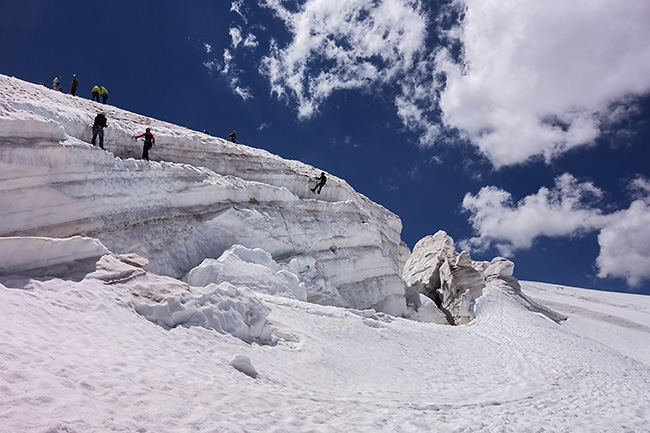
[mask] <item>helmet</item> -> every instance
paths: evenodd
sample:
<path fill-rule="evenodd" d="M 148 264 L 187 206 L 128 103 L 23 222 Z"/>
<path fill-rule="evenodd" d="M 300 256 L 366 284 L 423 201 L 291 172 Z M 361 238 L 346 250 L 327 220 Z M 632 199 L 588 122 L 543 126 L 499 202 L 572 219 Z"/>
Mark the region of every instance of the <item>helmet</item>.
<path fill-rule="evenodd" d="M 150 132 L 152 130 L 150 128 L 146 128 L 146 132 Z"/>

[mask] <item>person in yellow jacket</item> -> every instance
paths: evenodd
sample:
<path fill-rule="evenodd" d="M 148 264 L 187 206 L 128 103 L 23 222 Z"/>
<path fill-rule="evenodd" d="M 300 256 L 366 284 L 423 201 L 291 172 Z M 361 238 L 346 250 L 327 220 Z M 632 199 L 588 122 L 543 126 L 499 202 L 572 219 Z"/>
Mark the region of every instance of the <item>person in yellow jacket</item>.
<path fill-rule="evenodd" d="M 99 87 L 95 85 L 92 89 L 92 101 L 98 100 L 96 101 L 99 102 L 100 89 Z"/>
<path fill-rule="evenodd" d="M 105 104 L 108 97 L 108 93 L 107 89 L 103 86 L 101 86 L 100 93 L 102 97 L 102 103 Z"/>

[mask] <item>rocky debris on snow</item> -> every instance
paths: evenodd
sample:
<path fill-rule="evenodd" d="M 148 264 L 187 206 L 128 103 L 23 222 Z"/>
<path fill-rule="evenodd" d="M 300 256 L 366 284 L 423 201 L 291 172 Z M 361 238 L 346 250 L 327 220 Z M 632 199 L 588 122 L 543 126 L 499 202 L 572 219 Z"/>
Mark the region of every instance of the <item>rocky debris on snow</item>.
<path fill-rule="evenodd" d="M 439 231 L 434 235 L 425 237 L 416 244 L 411 255 L 404 268 L 403 279 L 407 287 L 406 292 L 407 301 L 415 319 L 425 320 L 426 316 L 434 322 L 459 325 L 468 323 L 475 318 L 474 309 L 475 300 L 479 298 L 487 286 L 500 288 L 527 309 L 543 314 L 555 321 L 564 320 L 563 316 L 540 305 L 526 297 L 522 292 L 518 280 L 513 276 L 514 262 L 498 256 L 490 262 L 472 260 L 468 251 L 457 252 L 452 238 L 445 231 Z M 423 301 L 422 294 L 434 302 Z"/>

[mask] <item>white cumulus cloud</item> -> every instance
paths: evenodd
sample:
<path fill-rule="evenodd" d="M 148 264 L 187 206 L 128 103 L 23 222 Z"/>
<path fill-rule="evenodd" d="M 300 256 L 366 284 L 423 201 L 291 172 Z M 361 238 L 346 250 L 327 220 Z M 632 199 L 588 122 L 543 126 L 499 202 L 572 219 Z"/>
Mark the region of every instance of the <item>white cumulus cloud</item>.
<path fill-rule="evenodd" d="M 288 10 L 280 0 L 265 0 L 260 3 L 270 9 L 283 21 L 292 38 L 288 45 L 281 47 L 273 40 L 268 56 L 263 58 L 260 71 L 268 77 L 273 93 L 281 97 L 287 97 L 297 102 L 299 118 L 308 118 L 316 114 L 320 104 L 336 90 L 366 88 L 391 82 L 399 74 L 411 67 L 420 51 L 424 49 L 426 35 L 427 19 L 418 0 L 307 0 L 296 10 Z"/>
<path fill-rule="evenodd" d="M 598 238 L 600 253 L 596 261 L 599 271 L 598 276 L 602 278 L 608 277 L 616 277 L 625 278 L 630 287 L 638 287 L 645 280 L 650 279 L 650 182 L 646 179 L 636 179 L 631 185 L 643 196 L 633 202 L 629 208 L 616 213 L 612 217 L 612 221 L 600 231 Z"/>
<path fill-rule="evenodd" d="M 650 181 L 639 177 L 631 183 L 631 188 L 637 197 L 628 208 L 605 215 L 597 206 L 603 192 L 590 182 L 581 182 L 568 173 L 556 178 L 554 189 L 540 188 L 538 192 L 515 202 L 509 192 L 492 186 L 482 188 L 476 195 L 467 193 L 462 204 L 463 210 L 470 214 L 469 220 L 477 236 L 458 242 L 461 248 L 480 251 L 492 247 L 496 248 L 501 255 L 512 256 L 516 250 L 530 249 L 538 237 L 568 237 L 599 230 L 598 241 L 601 249 L 596 261 L 600 278 L 611 277 L 625 278 L 631 287 L 636 287 L 643 281 L 650 278 Z"/>
<path fill-rule="evenodd" d="M 305 119 L 317 115 L 320 106 L 337 90 L 386 90 L 394 99 L 396 113 L 405 127 L 419 135 L 419 144 L 424 147 L 434 146 L 458 135 L 475 146 L 496 167 L 520 164 L 540 157 L 548 162 L 571 149 L 592 144 L 611 123 L 623 120 L 635 110 L 634 102 L 650 92 L 650 3 L 640 0 L 518 0 L 453 0 L 433 4 L 422 0 L 301 0 L 294 2 L 279 0 L 258 0 L 258 5 L 269 10 L 284 24 L 289 37 L 285 43 L 271 37 L 266 54 L 261 57 L 258 70 L 267 78 L 272 94 L 296 106 L 298 117 Z M 243 35 L 240 26 L 230 28 L 233 49 L 256 48 L 260 44 L 254 34 Z M 245 20 L 243 0 L 231 1 L 231 10 Z"/>
<path fill-rule="evenodd" d="M 484 187 L 475 195 L 467 193 L 462 203 L 462 209 L 470 214 L 470 222 L 478 235 L 461 243 L 463 248 L 483 250 L 489 247 L 496 247 L 502 255 L 510 256 L 517 250 L 530 248 L 537 237 L 543 236 L 556 237 L 573 235 L 582 231 L 589 231 L 601 227 L 605 220 L 599 209 L 593 206 L 593 202 L 601 197 L 602 191 L 589 182 L 580 182 L 568 173 L 556 178 L 555 188 L 551 189 L 543 187 L 535 194 L 530 195 L 515 203 L 510 193 L 492 186 Z"/>
<path fill-rule="evenodd" d="M 243 38 L 242 39 L 241 30 L 238 28 L 234 27 L 229 29 L 229 33 L 231 37 L 232 41 L 232 47 L 236 49 L 238 45 L 242 42 Z"/>
<path fill-rule="evenodd" d="M 243 0 L 238 0 L 236 1 L 231 2 L 231 6 L 230 11 L 235 13 L 239 15 L 245 23 L 249 22 L 243 12 L 244 7 L 243 4 Z"/>
<path fill-rule="evenodd" d="M 255 35 L 251 34 L 248 34 L 245 39 L 242 46 L 246 47 L 253 48 L 258 46 L 259 44 Z"/>
<path fill-rule="evenodd" d="M 466 8 L 464 19 L 450 36 L 457 37 L 462 46 L 463 63 L 459 63 L 444 51 L 438 52 L 435 69 L 446 74 L 446 83 L 439 100 L 445 125 L 458 129 L 482 151 L 496 167 L 520 163 L 534 156 L 542 156 L 548 161 L 571 148 L 592 143 L 616 109 L 616 103 L 630 95 L 643 95 L 650 90 L 650 3 L 643 1 L 593 0 L 561 0 L 504 2 L 500 0 L 463 0 L 460 4 Z"/>

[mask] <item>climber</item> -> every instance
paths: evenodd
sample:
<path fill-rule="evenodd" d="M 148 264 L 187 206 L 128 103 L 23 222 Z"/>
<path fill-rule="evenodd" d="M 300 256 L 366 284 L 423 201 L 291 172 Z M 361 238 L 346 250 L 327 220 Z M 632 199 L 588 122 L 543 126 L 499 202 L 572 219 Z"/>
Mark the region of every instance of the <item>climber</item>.
<path fill-rule="evenodd" d="M 99 86 L 95 85 L 92 89 L 92 101 L 96 101 L 99 102 L 100 89 Z"/>
<path fill-rule="evenodd" d="M 315 193 L 317 188 L 318 190 L 318 194 L 320 194 L 323 186 L 325 185 L 327 180 L 324 172 L 323 171 L 319 177 L 315 179 L 319 182 L 310 190 Z"/>
<path fill-rule="evenodd" d="M 99 134 L 99 145 L 101 149 L 104 149 L 103 145 L 104 137 L 104 133 L 103 128 L 107 127 L 107 120 L 104 113 L 99 113 L 95 118 L 92 129 L 93 134 L 91 143 L 96 146 L 96 138 Z"/>
<path fill-rule="evenodd" d="M 53 84 L 52 86 L 53 90 L 58 91 L 60 90 L 60 84 L 61 76 L 56 76 L 53 80 Z"/>
<path fill-rule="evenodd" d="M 74 97 L 78 87 L 78 81 L 76 77 L 77 76 L 73 74 L 73 78 L 71 84 L 71 95 Z"/>
<path fill-rule="evenodd" d="M 105 104 L 106 104 L 106 100 L 108 99 L 108 93 L 107 89 L 103 86 L 101 86 L 100 91 L 100 93 L 102 97 L 102 103 Z M 98 97 L 98 101 L 99 103 L 99 99 Z"/>
<path fill-rule="evenodd" d="M 235 132 L 233 129 L 233 131 L 229 136 L 232 142 L 235 143 L 237 140 L 236 130 Z"/>
<path fill-rule="evenodd" d="M 146 132 L 142 134 L 137 136 L 132 137 L 137 140 L 139 138 L 144 137 L 144 142 L 142 159 L 149 161 L 149 155 L 148 153 L 151 148 L 155 147 L 155 138 L 151 132 L 151 128 L 146 128 Z"/>

